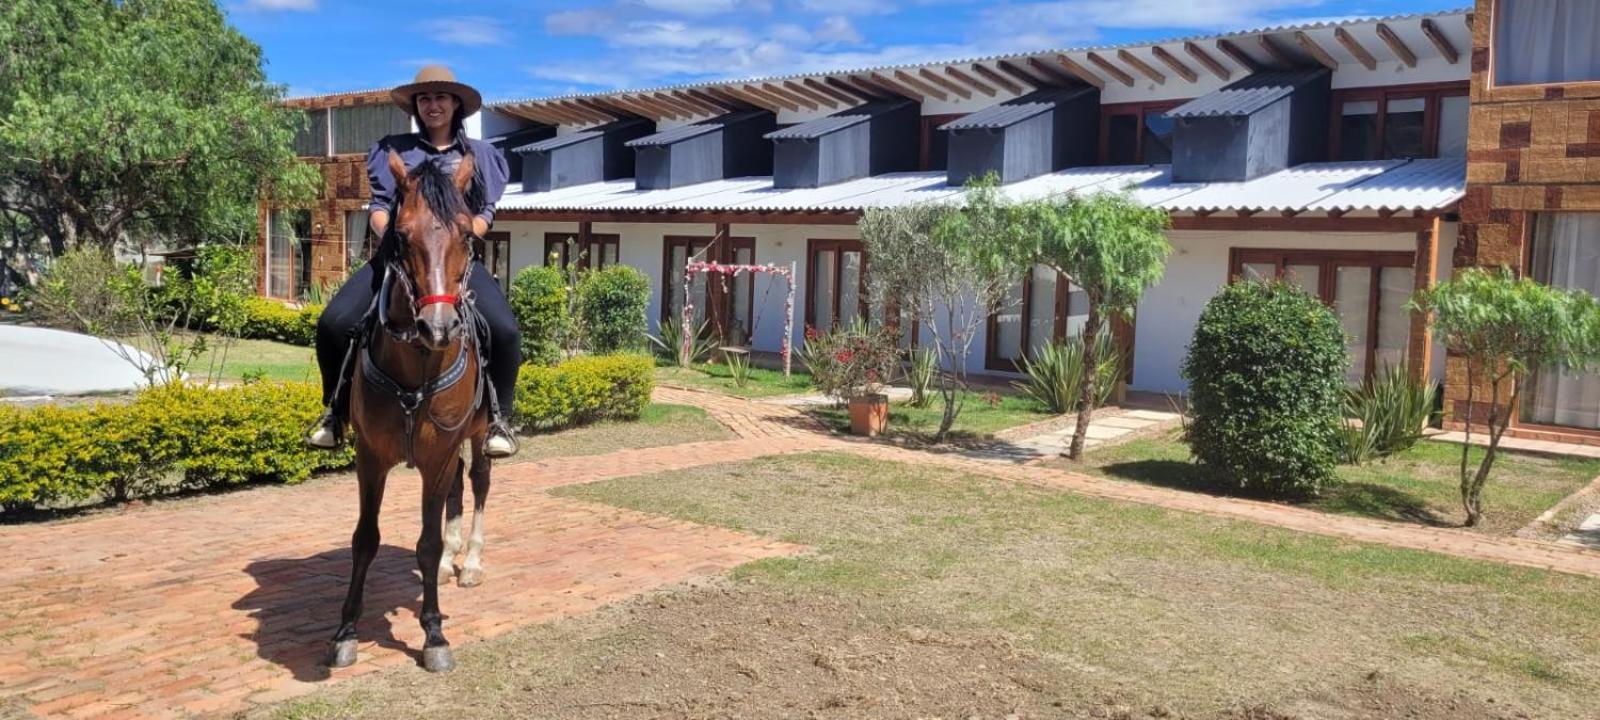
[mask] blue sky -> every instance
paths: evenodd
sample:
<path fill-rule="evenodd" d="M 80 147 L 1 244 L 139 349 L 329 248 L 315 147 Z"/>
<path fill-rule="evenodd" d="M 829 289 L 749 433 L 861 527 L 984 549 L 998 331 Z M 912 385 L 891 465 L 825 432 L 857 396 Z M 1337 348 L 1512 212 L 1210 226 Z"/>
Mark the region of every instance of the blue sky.
<path fill-rule="evenodd" d="M 444 62 L 493 101 L 694 81 L 806 72 L 1090 44 L 1113 44 L 1294 22 L 1455 9 L 1470 4 L 1465 0 L 1062 0 L 1052 2 L 976 0 L 566 0 L 531 2 L 522 0 L 222 0 L 234 25 L 264 48 L 269 79 L 288 86 L 291 96 L 387 87 L 410 79 L 420 65 Z"/>

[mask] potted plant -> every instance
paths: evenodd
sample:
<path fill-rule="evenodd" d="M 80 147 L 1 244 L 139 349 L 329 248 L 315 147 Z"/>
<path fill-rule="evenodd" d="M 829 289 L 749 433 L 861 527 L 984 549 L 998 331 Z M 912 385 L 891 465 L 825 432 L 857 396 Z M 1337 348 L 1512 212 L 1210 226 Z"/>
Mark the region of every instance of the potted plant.
<path fill-rule="evenodd" d="M 899 363 L 896 333 L 882 329 L 869 329 L 858 322 L 848 326 L 825 332 L 807 329 L 804 356 L 815 383 L 823 393 L 848 406 L 852 433 L 869 437 L 881 434 L 886 429 L 888 418 L 888 399 L 881 389 L 892 380 Z"/>

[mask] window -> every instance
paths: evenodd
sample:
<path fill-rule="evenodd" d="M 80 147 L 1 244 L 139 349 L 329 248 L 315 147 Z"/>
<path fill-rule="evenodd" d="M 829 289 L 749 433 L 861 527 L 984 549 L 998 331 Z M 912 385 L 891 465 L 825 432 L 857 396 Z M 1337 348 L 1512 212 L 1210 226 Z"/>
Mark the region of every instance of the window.
<path fill-rule="evenodd" d="M 1051 343 L 1081 333 L 1087 321 L 1087 299 L 1084 293 L 1064 277 L 1044 266 L 1035 266 L 1029 274 L 1009 289 L 997 312 L 989 318 L 986 349 L 986 367 L 992 370 L 1019 371 L 1020 360 L 1025 356 L 1032 357 Z"/>
<path fill-rule="evenodd" d="M 1367 88 L 1335 92 L 1334 98 L 1334 120 L 1332 124 L 1331 155 L 1335 160 L 1344 161 L 1413 158 L 1460 157 L 1465 155 L 1468 106 L 1468 90 L 1463 83 L 1427 87 Z"/>
<path fill-rule="evenodd" d="M 328 155 L 328 109 L 304 111 L 305 124 L 298 127 L 292 141 L 293 149 L 298 157 L 323 157 Z"/>
<path fill-rule="evenodd" d="M 864 251 L 860 240 L 810 240 L 808 246 L 806 324 L 822 332 L 865 318 L 867 313 L 867 296 L 864 273 Z"/>
<path fill-rule="evenodd" d="M 500 286 L 503 291 L 508 291 L 511 278 L 510 261 L 510 232 L 489 232 L 480 245 L 473 249 Z"/>
<path fill-rule="evenodd" d="M 1536 215 L 1534 219 L 1534 233 L 1528 266 L 1532 279 L 1560 288 L 1581 289 L 1600 295 L 1600 213 L 1553 213 Z M 1531 376 L 1521 401 L 1520 418 L 1525 422 L 1600 430 L 1600 372 L 1572 372 L 1561 366 L 1539 368 Z"/>
<path fill-rule="evenodd" d="M 372 144 L 386 135 L 409 132 L 411 127 L 410 116 L 398 108 L 388 104 L 335 108 L 332 115 L 333 147 L 334 154 L 366 153 Z"/>
<path fill-rule="evenodd" d="M 1496 0 L 1493 51 L 1494 84 L 1511 85 L 1600 81 L 1600 0 Z"/>
<path fill-rule="evenodd" d="M 1107 165 L 1150 164 L 1165 164 L 1171 162 L 1173 137 L 1176 123 L 1164 115 L 1182 102 L 1163 102 L 1159 103 L 1113 105 L 1102 108 L 1101 163 Z"/>
<path fill-rule="evenodd" d="M 310 214 L 309 210 L 272 210 L 268 218 L 267 274 L 266 293 L 269 297 L 287 298 L 297 298 L 309 284 Z M 303 280 L 296 277 L 295 269 L 298 261 Z"/>
<path fill-rule="evenodd" d="M 575 261 L 583 268 L 601 268 L 618 262 L 620 237 L 614 234 L 589 234 L 587 242 L 581 242 L 579 233 L 547 233 L 545 237 L 544 263 L 550 264 L 552 256 L 560 267 L 565 268 Z"/>
<path fill-rule="evenodd" d="M 1414 285 L 1413 252 L 1245 250 L 1232 249 L 1230 278 L 1237 280 L 1281 279 L 1299 286 L 1332 306 L 1344 329 L 1351 358 L 1347 379 L 1352 385 L 1370 377 L 1376 368 L 1399 366 L 1406 361 L 1409 346 L 1411 317 L 1407 305 Z"/>
<path fill-rule="evenodd" d="M 943 125 L 964 116 L 960 114 L 924 116 L 920 118 L 919 169 L 924 171 L 937 170 L 946 170 L 948 165 L 948 132 L 937 129 Z"/>
<path fill-rule="evenodd" d="M 681 319 L 684 300 L 684 279 L 686 265 L 691 261 L 716 261 L 726 263 L 755 264 L 754 238 L 736 237 L 725 243 L 714 243 L 712 237 L 666 236 L 664 240 L 664 258 L 662 300 L 662 321 Z M 723 277 L 697 273 L 690 288 L 696 325 L 711 320 L 714 328 L 729 344 L 746 345 L 753 323 L 752 311 L 753 289 L 752 279 L 747 273 L 728 280 L 726 290 L 722 287 Z"/>
<path fill-rule="evenodd" d="M 369 242 L 369 212 L 365 210 L 346 212 L 344 225 L 347 260 L 347 268 L 352 270 L 359 267 L 369 259 L 373 248 Z"/>

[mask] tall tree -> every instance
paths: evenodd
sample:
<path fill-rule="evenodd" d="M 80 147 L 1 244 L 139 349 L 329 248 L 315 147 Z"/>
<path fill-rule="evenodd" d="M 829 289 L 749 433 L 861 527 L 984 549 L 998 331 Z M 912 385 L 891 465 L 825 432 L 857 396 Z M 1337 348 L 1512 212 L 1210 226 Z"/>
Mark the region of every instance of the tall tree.
<path fill-rule="evenodd" d="M 290 202 L 303 202 L 317 191 L 318 173 L 296 160 L 290 143 L 303 115 L 280 107 L 282 88 L 266 82 L 259 47 L 230 26 L 213 0 L 11 0 L 0 4 L 0 193 L 5 209 L 21 213 L 50 235 L 52 249 L 59 253 L 83 243 L 109 248 L 134 233 L 161 235 L 189 245 L 206 238 L 248 238 L 256 200 L 264 191 Z"/>
<path fill-rule="evenodd" d="M 1467 361 L 1465 434 L 1460 465 L 1460 489 L 1468 527 L 1477 525 L 1482 519 L 1482 492 L 1528 375 L 1539 370 L 1581 371 L 1600 362 L 1600 301 L 1587 291 L 1558 289 L 1526 278 L 1515 278 L 1508 269 L 1469 268 L 1458 272 L 1451 280 L 1417 292 L 1413 304 L 1415 310 L 1432 314 L 1435 333 L 1450 352 Z M 1475 396 L 1484 379 L 1488 380 L 1489 398 L 1485 422 L 1489 435 L 1488 447 L 1475 471 L 1468 470 Z"/>
<path fill-rule="evenodd" d="M 1087 300 L 1087 321 L 1083 329 L 1084 367 L 1091 370 L 1082 373 L 1076 426 L 1068 452 L 1070 458 L 1080 458 L 1096 396 L 1095 389 L 1100 359 L 1096 340 L 1106 319 L 1117 316 L 1130 317 L 1144 292 L 1161 279 L 1171 248 L 1163 231 L 1170 225 L 1167 212 L 1140 204 L 1125 193 L 1102 193 L 1086 196 L 1066 196 L 1032 203 L 1020 212 L 1022 223 L 1033 228 L 1022 234 L 1037 243 L 1036 261 L 1066 276 L 1083 291 Z"/>

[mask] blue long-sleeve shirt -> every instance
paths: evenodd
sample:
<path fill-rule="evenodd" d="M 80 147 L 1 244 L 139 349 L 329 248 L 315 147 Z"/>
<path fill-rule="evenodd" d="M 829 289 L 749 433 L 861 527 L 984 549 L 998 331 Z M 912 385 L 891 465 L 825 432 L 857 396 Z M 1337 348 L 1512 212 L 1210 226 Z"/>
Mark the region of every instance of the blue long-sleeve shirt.
<path fill-rule="evenodd" d="M 375 212 L 381 210 L 392 214 L 396 191 L 396 183 L 388 164 L 388 153 L 391 149 L 398 153 L 404 165 L 408 170 L 433 157 L 443 156 L 444 170 L 452 172 L 463 154 L 463 143 L 473 152 L 477 169 L 482 181 L 483 206 L 470 209 L 488 225 L 493 225 L 495 206 L 501 197 L 508 181 L 509 170 L 504 156 L 490 144 L 482 140 L 458 136 L 450 146 L 441 151 L 417 133 L 387 135 L 373 144 L 368 153 L 367 164 L 371 194 L 369 210 Z"/>

